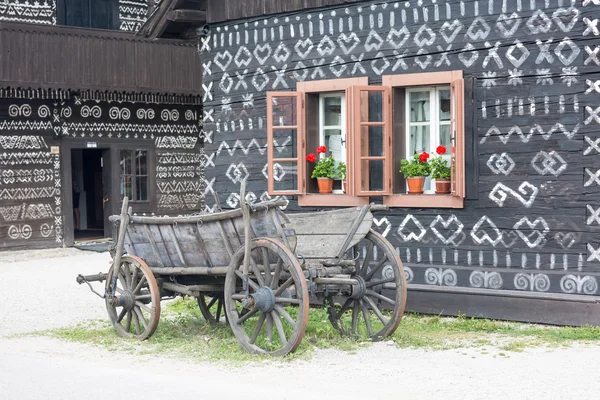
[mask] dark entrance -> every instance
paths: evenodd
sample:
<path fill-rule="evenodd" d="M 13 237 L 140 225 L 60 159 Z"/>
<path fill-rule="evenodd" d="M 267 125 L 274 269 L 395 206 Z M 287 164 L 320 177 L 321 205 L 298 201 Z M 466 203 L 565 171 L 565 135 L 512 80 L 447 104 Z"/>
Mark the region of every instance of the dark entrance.
<path fill-rule="evenodd" d="M 110 183 L 110 151 L 102 149 L 71 149 L 73 218 L 74 238 L 77 241 L 105 238 L 105 207 L 108 201 L 106 183 Z"/>

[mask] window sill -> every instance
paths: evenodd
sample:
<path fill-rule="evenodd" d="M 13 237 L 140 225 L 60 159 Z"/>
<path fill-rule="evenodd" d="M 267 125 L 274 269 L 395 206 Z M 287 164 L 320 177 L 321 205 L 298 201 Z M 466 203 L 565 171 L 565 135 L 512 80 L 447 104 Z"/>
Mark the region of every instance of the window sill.
<path fill-rule="evenodd" d="M 419 208 L 464 208 L 464 203 L 463 199 L 450 195 L 442 195 L 428 194 L 419 195 L 397 194 L 399 195 L 383 196 L 383 204 L 392 207 Z"/>
<path fill-rule="evenodd" d="M 344 194 L 307 194 L 298 196 L 298 206 L 330 206 L 332 207 L 359 206 L 369 205 L 369 197 L 356 197 Z"/>

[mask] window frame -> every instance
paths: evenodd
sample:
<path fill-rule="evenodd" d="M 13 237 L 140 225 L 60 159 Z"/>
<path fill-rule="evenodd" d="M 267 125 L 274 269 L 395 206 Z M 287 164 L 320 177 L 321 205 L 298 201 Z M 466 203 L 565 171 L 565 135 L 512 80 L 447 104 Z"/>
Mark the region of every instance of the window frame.
<path fill-rule="evenodd" d="M 151 156 L 149 148 L 135 148 L 127 147 L 125 148 L 118 148 L 118 169 L 119 182 L 118 180 L 120 201 L 122 201 L 126 193 L 121 192 L 122 186 L 122 180 L 125 176 L 129 176 L 131 179 L 131 188 L 132 198 L 129 199 L 129 202 L 135 204 L 150 204 L 152 197 L 151 185 L 153 184 L 151 181 L 151 162 L 150 160 Z M 146 152 L 146 175 L 140 175 L 137 174 L 136 158 L 137 152 Z M 146 200 L 137 200 L 137 177 L 146 177 Z M 132 156 L 130 162 L 130 174 L 123 174 L 121 171 L 122 152 L 130 152 Z"/>
<path fill-rule="evenodd" d="M 416 208 L 464 208 L 465 186 L 465 146 L 464 83 L 462 70 L 450 71 L 382 76 L 382 84 L 368 86 L 368 77 L 301 82 L 296 83 L 296 92 L 267 92 L 267 138 L 268 172 L 268 193 L 273 196 L 284 195 L 298 196 L 298 206 L 330 206 L 335 207 L 367 205 L 370 197 L 383 197 L 383 203 L 391 207 Z M 407 141 L 407 127 L 405 121 L 401 121 L 404 125 L 400 139 L 395 131 L 397 123 L 396 108 L 394 102 L 394 90 L 400 87 L 404 91 L 409 88 L 439 86 L 450 86 L 451 106 L 451 149 L 452 189 L 450 195 L 394 193 L 394 188 L 398 186 L 399 172 L 396 161 L 405 156 L 408 146 L 404 144 L 402 154 L 395 153 L 397 140 Z M 307 100 L 309 95 L 345 91 L 346 95 L 346 146 L 347 186 L 345 194 L 334 193 L 330 194 L 306 193 L 309 168 L 305 166 L 308 138 Z M 298 191 L 273 191 L 273 128 L 272 98 L 295 95 L 299 101 L 297 120 L 298 166 Z M 384 150 L 383 191 L 361 191 L 361 158 L 360 133 L 360 125 L 371 125 L 361 121 L 361 91 L 379 91 L 383 93 L 381 126 L 385 129 L 382 143 Z M 322 125 L 319 121 L 319 137 L 322 133 Z"/>

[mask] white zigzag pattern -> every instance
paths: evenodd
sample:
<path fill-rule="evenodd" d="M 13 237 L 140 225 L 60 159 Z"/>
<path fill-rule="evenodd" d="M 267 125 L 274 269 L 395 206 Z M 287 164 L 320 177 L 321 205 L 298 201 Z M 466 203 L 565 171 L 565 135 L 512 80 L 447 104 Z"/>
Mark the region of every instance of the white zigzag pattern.
<path fill-rule="evenodd" d="M 4 189 L 0 190 L 0 200 L 22 200 L 33 199 L 50 198 L 54 196 L 56 192 L 56 189 L 52 187 L 42 187 L 38 188 L 18 188 Z"/>
<path fill-rule="evenodd" d="M 104 132 L 108 133 L 113 132 L 128 132 L 151 133 L 155 133 L 188 134 L 198 134 L 198 126 L 193 124 L 185 125 L 163 125 L 153 124 L 149 125 L 137 124 L 107 123 L 85 123 L 69 123 L 65 124 L 68 133 L 72 131 L 72 130 L 80 132 Z M 0 129 L 2 129 L 1 124 Z"/>
<path fill-rule="evenodd" d="M 231 157 L 234 155 L 237 149 L 241 150 L 247 156 L 252 147 L 255 147 L 263 156 L 267 148 L 267 142 L 265 145 L 261 146 L 256 139 L 252 139 L 249 143 L 247 147 L 245 147 L 240 140 L 236 141 L 233 146 L 230 147 L 226 141 L 223 141 L 220 145 L 217 151 L 217 157 L 223 149 L 227 150 Z M 285 150 L 286 145 L 291 141 L 291 137 L 287 137 L 284 142 L 280 145 L 275 139 L 273 142 L 275 147 L 278 151 L 280 153 Z"/>
<path fill-rule="evenodd" d="M 4 149 L 44 149 L 48 148 L 48 147 L 43 137 L 39 136 L 27 135 L 21 136 L 0 136 L 0 146 Z"/>
<path fill-rule="evenodd" d="M 0 154 L 0 165 L 38 164 L 52 164 L 54 160 L 53 155 L 49 153 L 33 152 L 20 152 L 16 153 L 4 153 Z"/>
<path fill-rule="evenodd" d="M 160 192 L 168 194 L 175 193 L 195 192 L 199 192 L 202 188 L 202 182 L 186 181 L 172 181 L 170 182 L 157 182 L 157 186 Z"/>
<path fill-rule="evenodd" d="M 20 121 L 3 121 L 0 125 L 0 130 L 52 130 L 52 123 L 48 121 L 44 122 L 45 121 L 24 121 L 26 122 Z"/>

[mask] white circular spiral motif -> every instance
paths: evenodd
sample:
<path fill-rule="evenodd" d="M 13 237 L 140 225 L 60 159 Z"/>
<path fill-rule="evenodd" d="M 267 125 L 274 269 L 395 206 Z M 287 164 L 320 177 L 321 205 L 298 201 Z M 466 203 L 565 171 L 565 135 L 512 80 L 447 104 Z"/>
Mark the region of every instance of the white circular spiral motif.
<path fill-rule="evenodd" d="M 31 227 L 30 225 L 26 225 L 18 226 L 13 225 L 9 227 L 8 231 L 8 235 L 11 239 L 15 240 L 19 239 L 23 239 L 27 240 L 27 239 L 31 238 L 33 232 Z"/>
<path fill-rule="evenodd" d="M 412 282 L 414 278 L 414 274 L 412 269 L 409 267 L 404 266 L 404 272 L 407 284 Z"/>
<path fill-rule="evenodd" d="M 29 225 L 23 225 L 22 228 L 21 232 L 23 239 L 27 239 L 31 238 L 33 232 L 31 226 Z"/>
<path fill-rule="evenodd" d="M 21 107 L 21 112 L 24 117 L 30 117 L 32 113 L 32 109 L 30 105 L 26 104 Z"/>
<path fill-rule="evenodd" d="M 528 274 L 520 273 L 515 275 L 514 282 L 515 288 L 519 290 L 525 290 L 545 292 L 550 289 L 550 280 L 548 276 L 544 274 Z"/>
<path fill-rule="evenodd" d="M 425 272 L 425 280 L 427 284 L 433 285 L 437 285 L 456 286 L 458 279 L 455 271 L 451 269 L 442 269 L 428 268 Z"/>
<path fill-rule="evenodd" d="M 581 293 L 589 295 L 597 294 L 596 293 L 598 290 L 598 282 L 596 278 L 592 276 L 584 276 L 566 275 L 561 279 L 560 284 L 562 291 L 566 293 Z"/>
<path fill-rule="evenodd" d="M 136 113 L 137 118 L 140 119 L 145 119 L 146 115 L 146 110 L 142 109 L 138 109 Z"/>
<path fill-rule="evenodd" d="M 174 121 L 178 121 L 179 119 L 179 112 L 176 110 L 172 110 L 171 113 L 171 119 Z"/>
<path fill-rule="evenodd" d="M 66 118 L 70 118 L 72 115 L 72 111 L 71 107 L 64 107 L 61 112 L 62 116 Z"/>
<path fill-rule="evenodd" d="M 100 106 L 96 105 L 97 106 L 93 106 L 91 109 L 92 116 L 95 118 L 100 118 L 102 114 L 102 110 Z"/>
<path fill-rule="evenodd" d="M 9 227 L 8 231 L 8 235 L 11 239 L 15 240 L 19 238 L 20 236 L 20 231 L 18 227 L 14 225 L 13 225 Z"/>
<path fill-rule="evenodd" d="M 161 111 L 161 117 L 163 121 L 169 121 L 170 119 L 170 114 L 169 110 L 165 109 Z"/>
<path fill-rule="evenodd" d="M 474 271 L 470 276 L 470 282 L 471 286 L 477 288 L 481 288 L 500 289 L 503 284 L 503 280 L 501 276 L 498 272 L 490 272 Z"/>
<path fill-rule="evenodd" d="M 89 106 L 85 105 L 81 108 L 80 113 L 80 114 L 83 118 L 87 118 L 90 116 L 91 112 L 91 110 Z"/>
<path fill-rule="evenodd" d="M 54 227 L 48 224 L 49 223 L 45 223 L 41 225 L 41 227 L 40 232 L 43 237 L 48 237 L 52 234 L 53 228 Z"/>
<path fill-rule="evenodd" d="M 12 117 L 16 117 L 20 115 L 20 109 L 18 105 L 14 105 L 14 104 L 9 106 L 9 116 Z"/>
<path fill-rule="evenodd" d="M 112 107 L 109 111 L 109 117 L 112 119 L 118 119 L 120 115 L 120 111 L 118 107 Z"/>
<path fill-rule="evenodd" d="M 123 108 L 120 113 L 120 117 L 125 120 L 129 120 L 131 116 L 131 113 L 129 109 L 127 108 Z"/>
<path fill-rule="evenodd" d="M 191 110 L 186 110 L 185 115 L 186 120 L 188 120 L 189 121 L 194 120 L 194 112 Z"/>
<path fill-rule="evenodd" d="M 46 118 L 50 116 L 50 110 L 48 106 L 44 105 L 42 105 L 38 110 L 38 116 L 41 118 Z"/>

